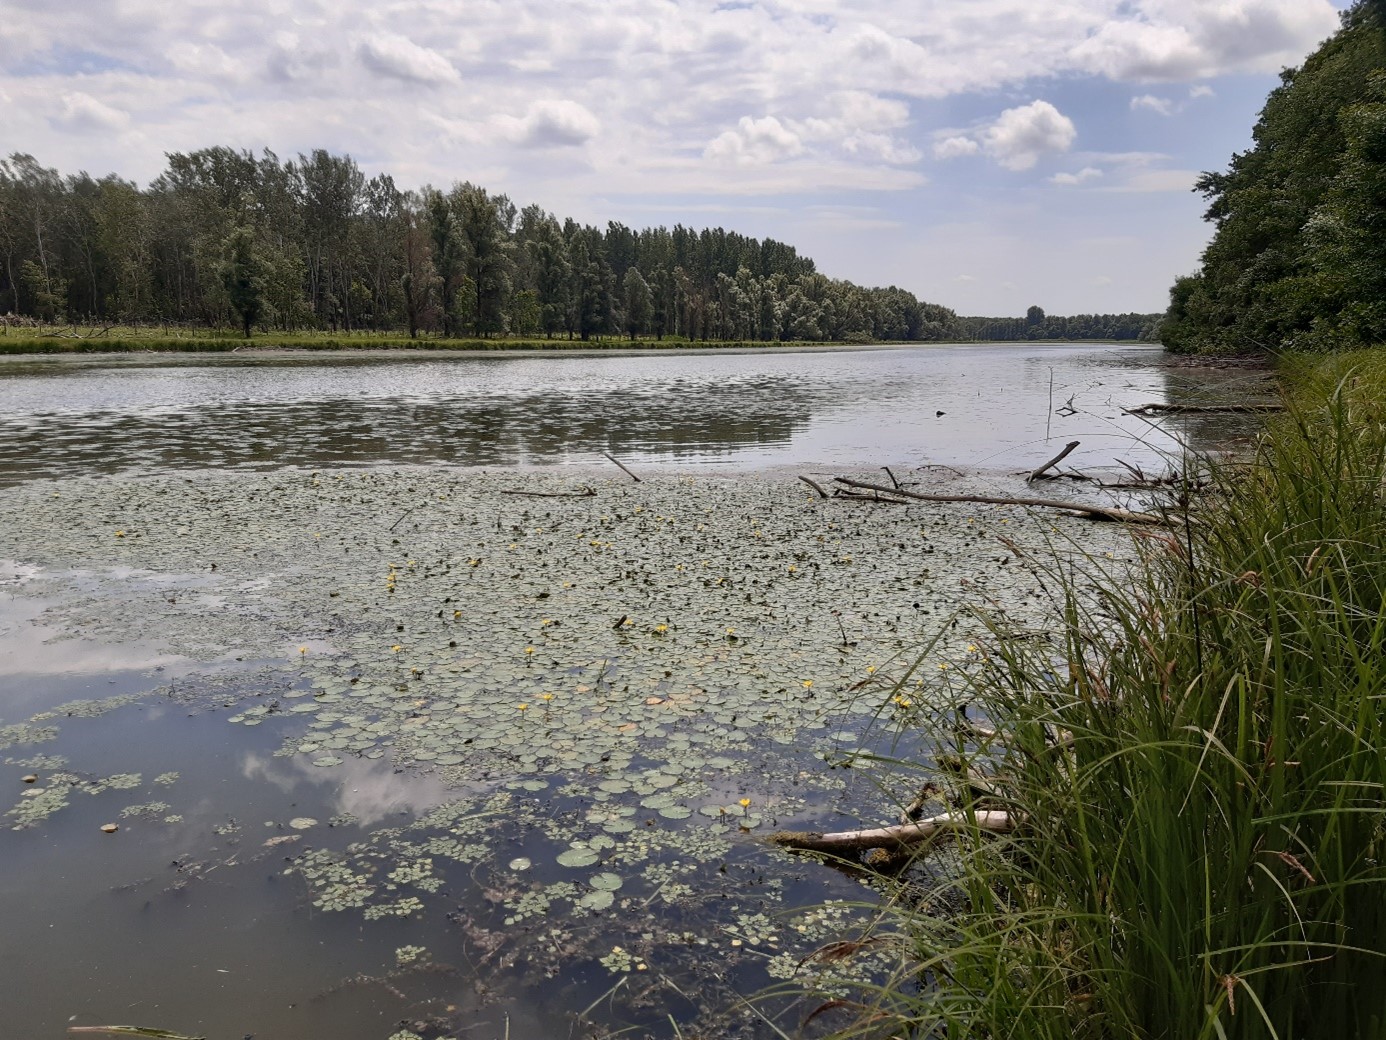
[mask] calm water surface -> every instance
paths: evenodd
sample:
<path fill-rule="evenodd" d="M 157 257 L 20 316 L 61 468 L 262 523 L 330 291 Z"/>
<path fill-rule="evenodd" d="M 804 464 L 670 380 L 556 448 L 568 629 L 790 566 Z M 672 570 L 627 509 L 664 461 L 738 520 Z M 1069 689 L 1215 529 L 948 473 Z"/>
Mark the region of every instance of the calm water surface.
<path fill-rule="evenodd" d="M 0 479 L 9 482 L 44 475 L 178 468 L 443 464 L 492 467 L 600 462 L 602 451 L 643 464 L 760 469 L 780 466 L 921 465 L 1017 467 L 1042 461 L 1069 439 L 1084 441 L 1074 465 L 1111 466 L 1118 458 L 1149 467 L 1179 447 L 1175 435 L 1120 410 L 1148 402 L 1193 398 L 1247 381 L 1245 372 L 1211 378 L 1159 368 L 1159 348 L 1106 345 L 972 345 L 885 350 L 655 355 L 433 356 L 168 356 L 0 360 Z M 1175 426 L 1170 431 L 1206 441 L 1205 431 Z"/>

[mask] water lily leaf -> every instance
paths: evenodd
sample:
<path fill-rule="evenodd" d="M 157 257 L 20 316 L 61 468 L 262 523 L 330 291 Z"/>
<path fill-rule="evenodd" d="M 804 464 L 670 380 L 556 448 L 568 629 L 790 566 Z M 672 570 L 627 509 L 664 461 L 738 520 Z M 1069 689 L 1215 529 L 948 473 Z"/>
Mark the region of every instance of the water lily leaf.
<path fill-rule="evenodd" d="M 573 848 L 558 855 L 557 862 L 564 867 L 577 868 L 593 865 L 598 861 L 599 857 L 595 851 L 587 848 Z"/>
<path fill-rule="evenodd" d="M 603 910 L 612 906 L 614 902 L 614 892 L 603 890 L 595 890 L 588 893 L 579 900 L 579 905 L 592 910 Z"/>

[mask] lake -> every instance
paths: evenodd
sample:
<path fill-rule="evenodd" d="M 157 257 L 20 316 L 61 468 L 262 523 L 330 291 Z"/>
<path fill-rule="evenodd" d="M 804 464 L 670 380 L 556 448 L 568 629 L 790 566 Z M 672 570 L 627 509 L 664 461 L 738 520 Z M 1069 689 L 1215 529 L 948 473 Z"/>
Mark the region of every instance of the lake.
<path fill-rule="evenodd" d="M 764 1036 L 793 1031 L 812 1006 L 762 994 L 786 983 L 833 995 L 895 968 L 903 952 L 884 943 L 847 962 L 814 960 L 814 950 L 869 923 L 871 906 L 919 881 L 840 872 L 767 846 L 768 832 L 892 822 L 919 782 L 875 762 L 878 753 L 927 760 L 919 726 L 954 703 L 984 636 L 972 606 L 991 604 L 993 624 L 1038 631 L 1053 623 L 1042 577 L 1006 546 L 1120 567 L 1133 553 L 1123 532 L 1063 514 L 964 504 L 895 506 L 816 498 L 796 474 L 879 476 L 881 465 L 926 490 L 1025 490 L 1016 474 L 1081 439 L 1066 465 L 1101 473 L 1121 463 L 1160 470 L 1184 441 L 1215 448 L 1237 433 L 1222 425 L 1149 424 L 1121 412 L 1148 401 L 1217 399 L 1260 387 L 1258 374 L 1165 370 L 1152 349 L 1109 346 L 976 346 L 885 350 L 645 355 L 104 357 L 0 360 L 0 677 L 1 1003 L 10 1035 L 59 1037 L 68 1025 L 134 1024 L 205 1037 L 389 1037 Z M 610 451 L 645 479 L 637 484 L 601 457 Z"/>
<path fill-rule="evenodd" d="M 531 466 L 597 461 L 604 450 L 642 463 L 746 470 L 786 466 L 946 464 L 957 467 L 1020 467 L 1045 460 L 1055 442 L 1084 440 L 1073 461 L 1107 466 L 1119 458 L 1149 467 L 1179 448 L 1175 437 L 1120 410 L 1152 401 L 1199 399 L 1261 376 L 1161 368 L 1158 347 L 969 345 L 847 351 L 689 352 L 662 354 L 561 353 L 541 356 L 335 355 L 131 355 L 45 359 L 0 358 L 0 479 L 11 481 L 46 475 L 205 467 L 234 468 L 401 465 Z M 1201 427 L 1171 426 L 1170 431 L 1204 438 Z M 1054 414 L 1067 402 L 1072 414 Z"/>

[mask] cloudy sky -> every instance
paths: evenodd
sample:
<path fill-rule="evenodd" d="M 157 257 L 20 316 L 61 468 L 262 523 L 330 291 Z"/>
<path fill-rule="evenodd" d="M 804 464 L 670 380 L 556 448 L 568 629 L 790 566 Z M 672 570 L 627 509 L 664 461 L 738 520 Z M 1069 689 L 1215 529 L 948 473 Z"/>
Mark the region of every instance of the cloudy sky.
<path fill-rule="evenodd" d="M 1191 182 L 1247 145 L 1253 120 L 1280 68 L 1297 63 L 1334 29 L 1345 0 L 379 0 L 179 0 L 0 0 L 0 152 L 24 151 L 65 172 L 117 173 L 144 184 L 162 169 L 164 153 L 220 144 L 291 155 L 318 147 L 351 154 L 369 173 L 389 171 L 403 188 L 468 180 L 587 223 L 718 225 L 795 244 L 830 275 L 868 284 L 896 284 L 967 314 L 1019 314 L 1035 302 L 1052 312 L 1162 310 L 1171 278 L 1193 269 L 1208 232 Z"/>

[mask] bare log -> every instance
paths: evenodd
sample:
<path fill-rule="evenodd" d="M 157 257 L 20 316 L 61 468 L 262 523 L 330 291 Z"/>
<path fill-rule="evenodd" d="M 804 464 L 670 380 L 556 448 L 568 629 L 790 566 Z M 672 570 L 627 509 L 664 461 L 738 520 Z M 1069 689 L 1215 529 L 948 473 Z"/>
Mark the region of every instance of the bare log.
<path fill-rule="evenodd" d="M 500 494 L 532 497 L 555 498 L 578 497 L 596 497 L 596 490 L 585 486 L 578 490 L 574 491 L 548 492 L 521 490 L 500 490 Z"/>
<path fill-rule="evenodd" d="M 1119 508 L 1043 499 L 972 495 L 943 495 L 919 493 L 903 489 L 895 489 L 838 476 L 835 481 L 846 486 L 901 496 L 913 500 L 944 503 L 968 503 L 1022 506 L 1059 509 L 1076 513 L 1090 519 L 1140 524 L 1167 525 L 1174 521 L 1158 514 L 1131 511 Z"/>
<path fill-rule="evenodd" d="M 882 497 L 881 493 L 864 494 L 836 489 L 833 495 L 833 499 L 842 499 L 901 505 L 907 504 L 901 499 L 897 498 Z"/>
<path fill-rule="evenodd" d="M 608 453 L 602 452 L 606 458 L 617 466 L 637 483 L 641 482 L 640 478 L 618 460 Z"/>
<path fill-rule="evenodd" d="M 1132 409 L 1124 409 L 1124 413 L 1130 415 L 1183 414 L 1251 413 L 1266 413 L 1283 411 L 1286 406 L 1282 403 L 1253 403 L 1214 405 L 1186 405 L 1167 403 L 1151 402 Z"/>
<path fill-rule="evenodd" d="M 816 491 L 822 499 L 828 499 L 830 496 L 822 486 L 810 478 L 801 475 L 798 479 L 805 483 Z"/>
<path fill-rule="evenodd" d="M 997 810 L 983 810 L 972 812 L 950 812 L 911 823 L 864 830 L 828 833 L 782 831 L 771 836 L 769 840 L 779 846 L 796 850 L 829 853 L 857 852 L 874 848 L 899 849 L 912 847 L 929 841 L 942 834 L 978 830 L 990 833 L 1009 833 L 1015 829 L 1015 820 L 1009 813 Z"/>
<path fill-rule="evenodd" d="M 1031 473 L 1027 479 L 1027 483 L 1042 479 L 1053 479 L 1045 477 L 1046 472 L 1056 466 L 1081 444 L 1076 440 L 1068 443 L 1060 453 Z"/>

